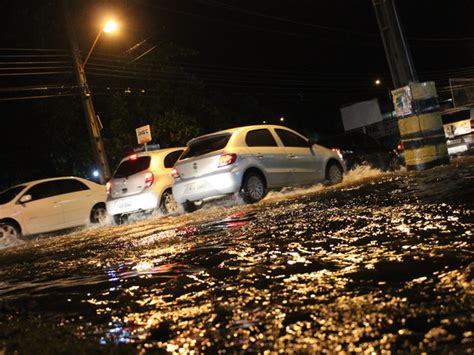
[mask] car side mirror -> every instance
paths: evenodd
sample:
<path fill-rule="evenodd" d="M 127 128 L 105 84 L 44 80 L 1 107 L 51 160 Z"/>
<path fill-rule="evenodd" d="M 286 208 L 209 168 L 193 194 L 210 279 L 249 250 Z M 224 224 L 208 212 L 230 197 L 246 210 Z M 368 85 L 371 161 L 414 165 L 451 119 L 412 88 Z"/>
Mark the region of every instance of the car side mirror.
<path fill-rule="evenodd" d="M 308 146 L 311 147 L 315 144 L 316 144 L 316 141 L 313 139 L 308 139 Z"/>
<path fill-rule="evenodd" d="M 21 203 L 26 203 L 32 200 L 32 196 L 29 194 L 25 194 L 27 195 L 22 196 L 19 201 Z"/>

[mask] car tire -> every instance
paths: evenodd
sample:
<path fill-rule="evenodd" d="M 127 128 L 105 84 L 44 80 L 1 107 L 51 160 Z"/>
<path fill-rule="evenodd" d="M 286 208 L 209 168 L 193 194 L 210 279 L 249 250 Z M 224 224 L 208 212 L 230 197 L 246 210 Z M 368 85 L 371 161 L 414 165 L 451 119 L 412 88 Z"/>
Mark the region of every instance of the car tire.
<path fill-rule="evenodd" d="M 114 223 L 117 225 L 121 225 L 127 222 L 128 218 L 128 215 L 118 214 L 113 216 Z"/>
<path fill-rule="evenodd" d="M 19 239 L 20 236 L 21 238 L 21 232 L 19 226 L 14 223 L 6 221 L 7 222 L 0 222 L 0 242 L 2 245 L 9 241 Z"/>
<path fill-rule="evenodd" d="M 244 180 L 242 186 L 241 192 L 244 202 L 249 203 L 255 203 L 259 201 L 265 197 L 267 193 L 267 189 L 266 184 L 263 178 L 260 174 L 254 172 L 250 172 L 244 176 Z"/>
<path fill-rule="evenodd" d="M 97 224 L 101 224 L 106 222 L 107 216 L 106 208 L 104 206 L 100 205 L 95 205 L 91 211 L 90 218 L 91 223 Z"/>
<path fill-rule="evenodd" d="M 186 202 L 182 204 L 182 206 L 185 212 L 190 213 L 195 211 L 199 208 L 198 207 L 194 202 L 190 201 L 186 201 Z"/>
<path fill-rule="evenodd" d="M 390 158 L 388 170 L 391 171 L 395 171 L 400 170 L 401 166 L 400 162 L 398 157 L 393 156 L 391 159 Z"/>
<path fill-rule="evenodd" d="M 329 185 L 333 185 L 337 184 L 341 182 L 343 178 L 343 170 L 340 164 L 336 162 L 333 161 L 328 164 L 326 171 L 326 179 Z"/>
<path fill-rule="evenodd" d="M 178 204 L 174 198 L 171 189 L 167 189 L 162 195 L 160 201 L 160 209 L 163 214 L 171 214 L 177 212 L 178 208 Z"/>

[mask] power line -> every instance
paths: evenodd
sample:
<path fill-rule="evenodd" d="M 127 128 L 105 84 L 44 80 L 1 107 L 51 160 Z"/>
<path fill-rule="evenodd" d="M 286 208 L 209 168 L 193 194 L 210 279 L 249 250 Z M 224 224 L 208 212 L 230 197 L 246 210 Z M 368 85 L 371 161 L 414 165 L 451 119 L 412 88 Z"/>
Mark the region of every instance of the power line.
<path fill-rule="evenodd" d="M 66 50 L 60 49 L 53 49 L 35 48 L 0 48 L 0 51 L 40 51 L 59 52 L 66 52 Z"/>
<path fill-rule="evenodd" d="M 9 70 L 36 70 L 55 69 L 64 69 L 71 68 L 71 66 L 40 66 L 38 67 L 12 67 L 0 68 L 0 70 L 6 71 Z"/>
<path fill-rule="evenodd" d="M 304 39 L 314 35 L 313 34 L 299 33 L 270 29 L 262 27 L 251 25 L 244 24 L 237 22 L 226 20 L 218 19 L 211 17 L 203 15 L 190 12 L 176 10 L 152 4 L 140 2 L 142 5 L 158 9 L 163 11 L 180 14 L 193 17 L 199 19 L 205 19 L 206 21 L 239 27 L 248 30 L 254 30 L 288 36 Z M 346 42 L 347 44 L 347 39 L 335 38 L 323 38 L 318 35 L 318 41 L 341 42 Z M 364 43 L 359 39 L 358 45 L 369 45 L 382 46 L 382 42 L 372 43 Z M 139 0 L 132 0 L 136 2 Z"/>
<path fill-rule="evenodd" d="M 69 57 L 69 55 L 67 54 L 32 54 L 28 55 L 0 55 L 0 58 L 36 58 L 55 57 Z"/>
<path fill-rule="evenodd" d="M 4 98 L 0 98 L 0 101 L 10 101 L 23 100 L 42 99 L 48 98 L 59 97 L 73 96 L 80 95 L 77 93 L 73 93 L 75 94 L 61 94 L 47 95 L 27 96 L 16 97 Z"/>
<path fill-rule="evenodd" d="M 64 84 L 46 84 L 44 85 L 27 86 L 5 87 L 0 87 L 0 92 L 5 92 L 26 91 L 39 91 L 43 90 L 64 89 L 69 89 L 78 88 L 78 86 L 76 85 Z"/>
<path fill-rule="evenodd" d="M 22 73 L 0 73 L 0 76 L 19 76 L 38 75 L 47 75 L 66 74 L 72 74 L 72 71 L 54 71 L 52 72 L 40 72 Z"/>
<path fill-rule="evenodd" d="M 68 61 L 16 61 L 12 62 L 0 61 L 0 65 L 5 65 L 3 64 L 10 65 L 28 65 L 35 64 L 33 65 L 40 64 L 63 64 L 67 63 L 68 64 L 72 62 Z"/>
<path fill-rule="evenodd" d="M 270 19 L 282 22 L 305 26 L 322 30 L 337 32 L 354 35 L 361 35 L 374 38 L 380 38 L 379 34 L 370 33 L 366 32 L 358 31 L 331 26 L 317 24 L 294 20 L 277 16 L 274 16 L 255 11 L 253 11 L 241 8 L 228 4 L 226 4 L 215 1 L 195 0 L 195 1 L 206 4 L 212 6 L 223 8 L 229 10 L 243 13 L 253 15 L 259 17 Z"/>

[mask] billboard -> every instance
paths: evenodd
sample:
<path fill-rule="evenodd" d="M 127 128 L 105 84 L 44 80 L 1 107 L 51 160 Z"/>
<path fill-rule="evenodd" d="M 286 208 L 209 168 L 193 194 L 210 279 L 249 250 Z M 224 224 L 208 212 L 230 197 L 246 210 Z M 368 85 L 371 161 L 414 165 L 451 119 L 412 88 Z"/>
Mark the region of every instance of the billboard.
<path fill-rule="evenodd" d="M 354 129 L 359 128 L 382 121 L 383 118 L 380 109 L 377 98 L 372 100 L 370 100 L 357 103 L 342 107 L 340 108 L 344 129 L 345 131 L 349 131 Z"/>

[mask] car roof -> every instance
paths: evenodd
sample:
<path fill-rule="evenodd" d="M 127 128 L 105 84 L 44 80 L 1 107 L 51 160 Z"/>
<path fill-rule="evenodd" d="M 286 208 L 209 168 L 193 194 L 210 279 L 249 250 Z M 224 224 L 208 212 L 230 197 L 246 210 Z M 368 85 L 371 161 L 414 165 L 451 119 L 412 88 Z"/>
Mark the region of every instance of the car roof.
<path fill-rule="evenodd" d="M 66 179 L 72 179 L 70 178 L 81 180 L 81 181 L 94 182 L 83 178 L 74 176 L 63 176 L 59 177 L 56 177 L 46 178 L 35 180 L 25 182 L 15 185 L 10 188 L 12 188 L 20 186 L 25 186 L 29 185 L 34 184 L 51 181 L 61 180 Z"/>
<path fill-rule="evenodd" d="M 270 128 L 279 129 L 287 129 L 292 130 L 289 128 L 284 126 L 278 125 L 266 124 L 263 124 L 259 125 L 251 125 L 232 128 L 215 132 L 203 135 L 192 139 L 187 142 L 187 145 L 193 144 L 194 142 L 216 135 L 229 134 L 233 134 L 240 131 L 250 129 L 266 129 Z"/>
<path fill-rule="evenodd" d="M 122 162 L 129 159 L 132 156 L 136 155 L 137 157 L 150 156 L 156 156 L 168 153 L 173 151 L 180 150 L 180 149 L 185 151 L 186 147 L 173 147 L 171 148 L 166 148 L 153 150 L 136 152 L 137 153 L 132 153 L 122 158 L 121 161 Z"/>

